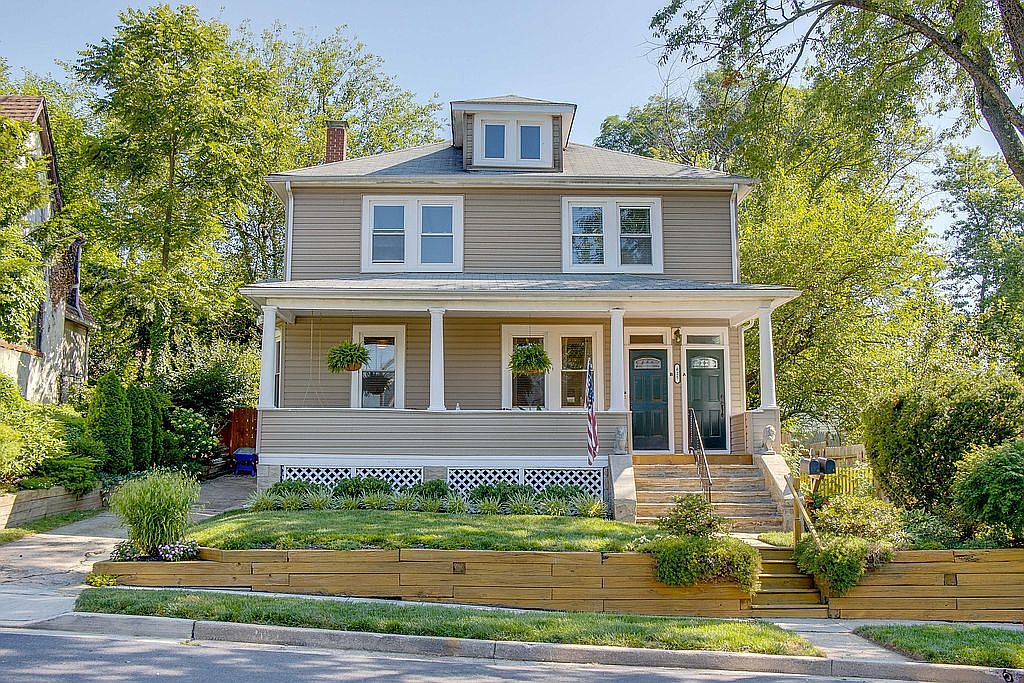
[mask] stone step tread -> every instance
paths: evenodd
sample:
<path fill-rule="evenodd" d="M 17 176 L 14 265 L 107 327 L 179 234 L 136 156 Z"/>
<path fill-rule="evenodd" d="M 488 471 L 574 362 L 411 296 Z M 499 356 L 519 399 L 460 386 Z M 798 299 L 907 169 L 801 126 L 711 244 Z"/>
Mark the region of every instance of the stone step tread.
<path fill-rule="evenodd" d="M 712 490 L 712 501 L 718 503 L 752 501 L 773 503 L 771 496 L 765 491 L 746 491 Z M 686 489 L 652 490 L 637 489 L 637 496 L 665 498 L 667 502 L 674 502 L 675 497 L 686 495 L 699 495 L 703 492 L 699 490 Z"/>
<path fill-rule="evenodd" d="M 739 502 L 712 501 L 712 507 L 719 512 L 733 510 L 750 514 L 756 513 L 777 516 L 779 515 L 778 508 L 774 502 L 759 502 L 737 501 Z M 664 502 L 641 499 L 638 494 L 637 504 L 650 508 L 659 508 L 666 512 L 670 511 L 676 504 L 671 501 Z"/>

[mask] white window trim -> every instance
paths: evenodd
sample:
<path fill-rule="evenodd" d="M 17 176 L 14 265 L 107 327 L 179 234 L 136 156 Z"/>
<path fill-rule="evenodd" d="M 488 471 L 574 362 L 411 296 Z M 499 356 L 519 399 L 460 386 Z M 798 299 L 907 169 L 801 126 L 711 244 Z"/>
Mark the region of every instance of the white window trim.
<path fill-rule="evenodd" d="M 361 272 L 461 272 L 463 268 L 464 197 L 460 195 L 364 195 L 362 199 Z M 405 207 L 405 261 L 401 263 L 374 263 L 372 259 L 372 238 L 373 234 L 372 207 L 378 204 L 395 205 L 400 204 Z M 421 207 L 443 205 L 453 207 L 453 264 L 422 263 L 420 249 L 421 227 Z"/>
<path fill-rule="evenodd" d="M 688 410 L 688 380 L 687 351 L 691 349 L 723 349 L 725 383 L 726 423 L 725 427 L 726 441 L 726 449 L 708 449 L 708 453 L 732 453 L 731 434 L 732 406 L 732 378 L 730 362 L 730 345 L 731 341 L 728 327 L 688 327 L 682 326 L 681 331 L 682 339 L 680 353 L 680 361 L 682 370 L 681 399 L 682 438 L 684 443 L 684 450 L 688 451 L 689 447 Z M 721 335 L 722 344 L 693 344 L 687 343 L 687 335 L 717 335 Z"/>
<path fill-rule="evenodd" d="M 473 159 L 473 166 L 499 166 L 549 168 L 553 167 L 552 132 L 552 118 L 532 116 L 479 116 L 474 116 Z M 506 126 L 505 145 L 505 157 L 500 159 L 485 157 L 485 146 L 484 127 L 488 124 L 501 124 Z M 520 157 L 520 132 L 518 128 L 522 125 L 536 125 L 541 127 L 540 137 L 541 150 L 540 159 L 524 159 Z"/>
<path fill-rule="evenodd" d="M 393 409 L 404 409 L 405 405 L 406 343 L 406 330 L 405 325 L 353 325 L 352 332 L 353 343 L 362 345 L 366 336 L 395 336 L 396 353 L 395 390 L 395 405 Z M 360 408 L 362 390 L 361 385 L 362 371 L 352 372 L 350 407 L 355 408 Z M 392 410 L 387 408 L 367 408 L 367 410 Z"/>
<path fill-rule="evenodd" d="M 669 427 L 669 448 L 664 451 L 633 451 L 637 453 L 675 453 L 675 434 L 677 424 L 672 420 L 676 415 L 675 410 L 676 394 L 678 390 L 674 382 L 674 366 L 677 361 L 675 347 L 672 340 L 672 329 L 668 327 L 626 327 L 624 331 L 625 351 L 624 356 L 626 361 L 624 370 L 626 374 L 624 381 L 626 392 L 626 400 L 627 410 L 630 405 L 631 374 L 631 366 L 629 362 L 629 350 L 655 349 L 667 351 L 668 395 Z M 630 335 L 654 335 L 661 334 L 664 341 L 660 344 L 656 343 L 630 344 Z M 685 387 L 684 377 L 679 384 Z M 680 425 L 687 425 L 685 420 Z"/>
<path fill-rule="evenodd" d="M 661 199 L 656 197 L 562 197 L 562 260 L 563 272 L 584 273 L 604 273 L 611 272 L 634 273 L 663 273 L 663 229 Z M 572 257 L 572 210 L 573 206 L 602 206 L 604 225 L 604 264 L 574 264 Z M 651 209 L 652 265 L 621 264 L 619 208 L 640 207 Z"/>
<path fill-rule="evenodd" d="M 501 325 L 502 353 L 502 409 L 512 409 L 512 377 L 508 367 L 512 350 L 512 338 L 517 337 L 541 337 L 553 367 L 547 374 L 545 385 L 545 397 L 544 410 L 564 412 L 585 412 L 585 408 L 573 406 L 565 407 L 561 405 L 561 375 L 562 367 L 561 338 L 569 336 L 588 336 L 593 338 L 593 351 L 596 411 L 600 412 L 606 410 L 603 396 L 604 384 L 604 356 L 603 325 L 560 325 L 556 326 L 542 325 Z"/>

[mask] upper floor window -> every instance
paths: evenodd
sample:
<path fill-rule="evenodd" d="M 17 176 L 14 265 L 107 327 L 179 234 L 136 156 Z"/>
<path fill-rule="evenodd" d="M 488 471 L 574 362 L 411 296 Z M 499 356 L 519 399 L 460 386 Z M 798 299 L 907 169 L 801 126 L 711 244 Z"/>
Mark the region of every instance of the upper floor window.
<path fill-rule="evenodd" d="M 610 272 L 659 273 L 663 271 L 661 204 L 659 198 L 576 198 L 564 197 L 562 203 L 563 251 L 563 272 Z"/>
<path fill-rule="evenodd" d="M 537 118 L 513 117 L 497 119 L 477 116 L 474 126 L 474 164 L 480 166 L 494 165 L 505 166 L 552 167 L 552 126 L 550 117 Z"/>
<path fill-rule="evenodd" d="M 362 208 L 362 271 L 367 272 L 435 271 L 446 272 L 462 271 L 463 214 L 463 198 L 459 196 L 364 196 Z"/>

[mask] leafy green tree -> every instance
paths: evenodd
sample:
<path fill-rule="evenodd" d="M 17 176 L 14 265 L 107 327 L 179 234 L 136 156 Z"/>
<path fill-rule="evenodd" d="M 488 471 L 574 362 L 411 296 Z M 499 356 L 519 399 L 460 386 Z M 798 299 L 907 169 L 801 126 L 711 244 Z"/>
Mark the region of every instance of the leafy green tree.
<path fill-rule="evenodd" d="M 938 187 L 947 194 L 946 208 L 955 218 L 945 235 L 951 247 L 949 282 L 955 304 L 965 315 L 983 358 L 993 363 L 1005 361 L 1020 374 L 1024 374 L 1024 229 L 1024 189 L 1018 184 L 1001 158 L 985 156 L 977 149 L 954 149 L 948 150 L 945 164 L 938 169 L 939 180 Z"/>
<path fill-rule="evenodd" d="M 943 348 L 949 318 L 934 289 L 943 263 L 928 245 L 914 182 L 904 169 L 929 149 L 930 140 L 911 118 L 900 120 L 893 135 L 877 137 L 875 122 L 864 111 L 860 121 L 825 89 L 785 87 L 758 79 L 742 79 L 734 72 L 722 69 L 697 82 L 690 97 L 657 97 L 623 117 L 606 119 L 598 144 L 762 179 L 741 207 L 739 230 L 742 281 L 797 287 L 803 295 L 774 312 L 773 323 L 779 401 L 784 419 L 849 435 L 859 430 L 861 407 L 873 396 L 929 370 Z M 748 400 L 758 403 L 758 345 L 752 338 L 747 344 Z"/>
<path fill-rule="evenodd" d="M 165 433 L 164 429 L 165 419 L 165 410 L 163 398 L 157 391 L 147 387 L 146 392 L 149 403 L 151 420 L 151 442 L 152 462 L 157 465 L 166 465 L 164 449 Z"/>
<path fill-rule="evenodd" d="M 957 111 L 960 126 L 971 126 L 984 119 L 1017 182 L 1024 184 L 1024 115 L 1021 111 L 1021 87 L 1024 83 L 1024 8 L 1018 0 L 974 3 L 938 3 L 925 0 L 824 0 L 820 2 L 745 0 L 683 2 L 672 0 L 652 18 L 651 27 L 664 46 L 663 61 L 676 55 L 693 64 L 722 63 L 744 73 L 763 68 L 769 77 L 785 82 L 795 75 L 818 84 L 828 84 L 846 93 L 846 100 L 866 110 L 886 106 L 911 112 Z"/>
<path fill-rule="evenodd" d="M 148 391 L 145 387 L 134 383 L 128 386 L 126 391 L 131 410 L 131 443 L 133 458 L 133 467 L 135 471 L 141 471 L 150 467 L 153 463 L 153 418 Z"/>
<path fill-rule="evenodd" d="M 106 449 L 107 459 L 103 466 L 104 471 L 120 474 L 131 472 L 134 463 L 132 452 L 132 424 L 131 405 L 126 391 L 119 377 L 113 373 L 107 373 L 98 379 L 86 418 L 86 435 L 104 444 Z"/>

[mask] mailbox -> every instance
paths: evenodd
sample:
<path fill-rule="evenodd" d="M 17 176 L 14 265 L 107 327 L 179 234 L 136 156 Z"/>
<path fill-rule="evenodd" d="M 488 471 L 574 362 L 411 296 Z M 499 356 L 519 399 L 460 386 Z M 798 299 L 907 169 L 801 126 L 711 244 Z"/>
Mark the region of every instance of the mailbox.
<path fill-rule="evenodd" d="M 836 471 L 836 465 L 835 460 L 827 458 L 800 458 L 800 471 L 801 475 L 810 476 L 816 476 L 834 474 Z"/>

